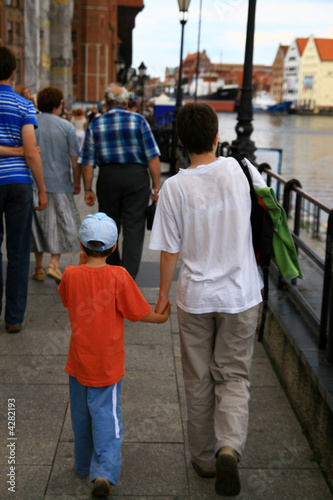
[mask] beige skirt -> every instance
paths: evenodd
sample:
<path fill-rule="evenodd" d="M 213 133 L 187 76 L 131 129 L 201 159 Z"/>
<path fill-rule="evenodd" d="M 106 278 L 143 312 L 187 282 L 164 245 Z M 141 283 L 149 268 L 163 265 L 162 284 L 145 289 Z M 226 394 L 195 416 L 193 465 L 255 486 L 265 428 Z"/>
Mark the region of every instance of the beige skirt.
<path fill-rule="evenodd" d="M 34 210 L 32 228 L 32 237 L 31 252 L 45 252 L 53 254 L 59 254 L 75 252 L 80 250 L 78 234 L 81 222 L 79 213 L 72 193 L 47 193 L 48 206 L 45 210 L 39 211 Z M 34 189 L 34 206 L 38 205 L 38 195 Z"/>

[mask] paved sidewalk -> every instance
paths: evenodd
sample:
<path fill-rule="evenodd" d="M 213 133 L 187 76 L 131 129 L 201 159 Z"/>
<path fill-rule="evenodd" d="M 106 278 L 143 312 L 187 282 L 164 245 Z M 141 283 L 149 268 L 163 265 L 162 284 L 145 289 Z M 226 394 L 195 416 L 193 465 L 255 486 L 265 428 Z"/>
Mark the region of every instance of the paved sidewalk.
<path fill-rule="evenodd" d="M 86 479 L 80 479 L 74 472 L 73 443 L 68 396 L 68 378 L 64 371 L 70 334 L 67 312 L 62 305 L 54 282 L 46 277 L 45 283 L 30 280 L 28 305 L 24 328 L 19 335 L 8 335 L 2 322 L 0 326 L 0 396 L 1 401 L 0 424 L 0 498 L 24 500 L 85 500 L 90 498 L 90 487 Z M 122 471 L 118 486 L 112 488 L 112 496 L 129 500 L 211 500 L 221 498 L 214 493 L 214 480 L 199 478 L 190 465 L 186 433 L 186 408 L 181 366 L 176 308 L 174 304 L 170 321 L 163 325 L 152 325 L 126 322 L 125 332 L 126 354 L 126 374 L 124 378 L 122 403 L 124 432 Z M 253 362 L 249 435 L 241 466 L 242 493 L 236 498 L 255 500 L 259 499 L 326 500 L 332 497 L 294 414 L 269 362 L 262 345 L 256 342 Z M 158 294 L 159 254 L 148 249 L 149 233 L 147 232 L 141 268 L 137 281 L 144 296 L 153 306 Z M 15 400 L 15 436 L 9 436 L 7 407 L 10 400 Z M 11 470 L 8 457 L 15 460 L 15 493 L 8 491 Z M 62 256 L 61 267 L 78 262 L 78 254 Z M 77 200 L 82 219 L 90 211 L 80 194 Z M 172 288 L 172 301 L 175 305 L 176 281 Z M 31 258 L 31 272 L 35 266 Z"/>

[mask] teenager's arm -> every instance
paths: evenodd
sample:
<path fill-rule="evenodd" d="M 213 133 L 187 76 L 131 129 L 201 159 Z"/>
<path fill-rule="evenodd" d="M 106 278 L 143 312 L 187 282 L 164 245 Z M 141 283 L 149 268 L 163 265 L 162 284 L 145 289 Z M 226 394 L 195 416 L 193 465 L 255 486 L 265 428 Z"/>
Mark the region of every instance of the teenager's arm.
<path fill-rule="evenodd" d="M 169 301 L 162 313 L 158 313 L 151 311 L 145 316 L 140 320 L 141 322 L 152 323 L 163 323 L 167 321 L 168 317 L 171 313 L 171 305 Z"/>
<path fill-rule="evenodd" d="M 23 146 L 18 147 L 0 146 L 0 156 L 7 156 L 24 157 L 24 150 Z"/>
<path fill-rule="evenodd" d="M 155 312 L 159 313 L 164 310 L 166 306 L 169 302 L 169 293 L 171 286 L 177 262 L 179 253 L 172 253 L 161 251 L 160 260 L 160 282 L 159 297 L 155 307 Z"/>

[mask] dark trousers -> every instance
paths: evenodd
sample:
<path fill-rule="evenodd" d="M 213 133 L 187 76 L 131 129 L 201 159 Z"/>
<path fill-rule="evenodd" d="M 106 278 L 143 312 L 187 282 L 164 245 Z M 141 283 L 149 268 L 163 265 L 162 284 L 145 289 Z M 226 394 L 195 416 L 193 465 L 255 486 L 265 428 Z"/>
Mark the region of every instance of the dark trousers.
<path fill-rule="evenodd" d="M 2 303 L 3 285 L 2 258 L 1 247 L 4 235 L 4 228 L 3 217 L 5 217 L 6 231 L 7 263 L 5 320 L 7 325 L 19 325 L 23 322 L 27 301 L 30 255 L 33 203 L 32 184 L 18 183 L 16 184 L 0 185 L 0 308 Z"/>
<path fill-rule="evenodd" d="M 113 164 L 100 167 L 99 174 L 96 187 L 99 206 L 99 211 L 104 212 L 116 222 L 119 235 L 122 227 L 123 235 L 123 240 L 121 258 L 118 247 L 107 259 L 107 263 L 113 265 L 122 265 L 130 274 L 135 279 L 139 269 L 141 258 L 145 232 L 145 228 L 146 212 L 149 199 L 149 190 L 150 184 L 148 171 L 146 166 L 138 164 Z"/>

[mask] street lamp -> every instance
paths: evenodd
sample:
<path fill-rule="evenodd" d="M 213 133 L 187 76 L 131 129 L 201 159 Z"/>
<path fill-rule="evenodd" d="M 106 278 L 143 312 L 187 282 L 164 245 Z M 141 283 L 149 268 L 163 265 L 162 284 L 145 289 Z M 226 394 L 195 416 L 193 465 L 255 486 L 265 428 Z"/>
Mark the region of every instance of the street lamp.
<path fill-rule="evenodd" d="M 143 62 L 142 61 L 140 65 L 138 68 L 139 72 L 138 81 L 139 85 L 139 89 L 137 91 L 137 95 L 142 97 L 141 102 L 141 112 L 143 115 L 144 107 L 144 85 L 146 77 L 146 72 L 147 68 Z"/>
<path fill-rule="evenodd" d="M 117 82 L 121 83 L 125 83 L 123 82 L 124 76 L 125 62 L 121 59 L 119 59 L 115 61 L 116 74 L 116 78 Z"/>
<path fill-rule="evenodd" d="M 230 148 L 232 155 L 236 154 L 240 154 L 254 160 L 255 158 L 254 152 L 256 148 L 254 142 L 250 138 L 253 131 L 252 121 L 253 119 L 252 92 L 253 51 L 253 47 L 255 23 L 255 16 L 256 0 L 249 0 L 246 43 L 243 77 L 243 82 L 241 90 L 241 96 L 237 119 L 238 122 L 235 128 L 237 135 L 237 139 L 233 141 Z"/>
<path fill-rule="evenodd" d="M 176 158 L 176 149 L 178 141 L 176 127 L 176 118 L 179 110 L 182 105 L 182 73 L 183 51 L 184 27 L 187 21 L 187 16 L 190 0 L 178 0 L 180 17 L 181 29 L 181 37 L 180 60 L 178 78 L 177 93 L 176 100 L 176 104 L 173 117 L 172 126 L 172 139 L 171 152 L 170 171 L 170 175 L 175 174 Z"/>

